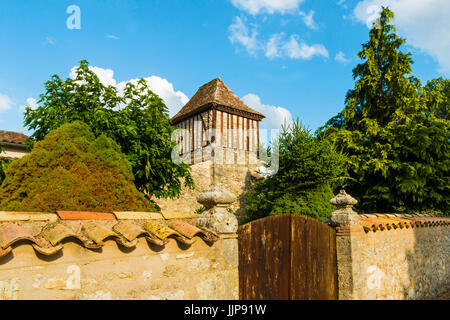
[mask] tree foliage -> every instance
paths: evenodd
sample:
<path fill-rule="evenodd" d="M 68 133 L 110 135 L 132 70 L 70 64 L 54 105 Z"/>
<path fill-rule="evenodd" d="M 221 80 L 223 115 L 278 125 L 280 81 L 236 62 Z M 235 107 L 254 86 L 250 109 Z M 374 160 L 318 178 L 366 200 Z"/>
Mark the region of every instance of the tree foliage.
<path fill-rule="evenodd" d="M 449 128 L 448 109 L 449 85 L 448 80 L 440 79 L 433 80 L 423 87 L 418 79 L 411 74 L 412 54 L 400 52 L 400 48 L 406 41 L 396 36 L 394 24 L 389 23 L 395 15 L 387 8 L 383 8 L 379 21 L 369 32 L 369 41 L 363 45 L 358 57 L 364 60 L 353 71 L 356 86 L 347 93 L 344 109 L 322 128 L 320 136 L 329 139 L 348 156 L 347 168 L 350 177 L 345 186 L 348 192 L 359 200 L 358 208 L 363 211 L 372 212 L 449 212 Z"/>
<path fill-rule="evenodd" d="M 185 163 L 177 165 L 171 161 L 171 151 L 177 143 L 170 140 L 174 128 L 171 124 L 167 108 L 162 99 L 150 90 L 145 80 L 141 79 L 134 83 L 128 82 L 122 92 L 118 92 L 116 87 L 103 85 L 97 75 L 89 69 L 88 61 L 81 61 L 79 67 L 75 69 L 75 78 L 63 80 L 57 75 L 52 76 L 50 80 L 45 83 L 45 93 L 40 96 L 39 107 L 34 110 L 30 108 L 26 108 L 24 124 L 35 133 L 30 137 L 37 141 L 41 140 L 52 130 L 66 123 L 78 120 L 88 124 L 95 136 L 106 135 L 118 143 L 133 169 L 136 186 L 139 190 L 144 189 L 151 195 L 158 197 L 174 197 L 178 195 L 183 184 L 189 187 L 194 185 L 189 166 Z"/>
<path fill-rule="evenodd" d="M 1 184 L 5 177 L 5 173 L 7 165 L 11 162 L 10 161 L 8 158 L 0 156 L 0 184 Z M 4 150 L 0 144 L 0 155 Z"/>
<path fill-rule="evenodd" d="M 271 215 L 286 214 L 286 213 L 306 215 L 322 220 L 328 219 L 334 207 L 328 202 L 334 197 L 331 187 L 338 182 L 339 178 L 344 174 L 343 169 L 345 162 L 344 157 L 334 150 L 333 146 L 326 140 L 319 140 L 311 135 L 310 131 L 297 121 L 287 126 L 283 126 L 278 142 L 279 169 L 277 173 L 258 182 L 255 186 L 254 190 L 247 195 L 246 216 L 242 219 L 246 222 Z M 272 152 L 276 152 L 275 148 Z"/>
<path fill-rule="evenodd" d="M 120 147 L 111 139 L 102 134 L 96 138 L 88 126 L 79 121 L 62 126 L 46 135 L 42 141 L 38 142 L 30 153 L 14 161 L 8 166 L 5 179 L 0 187 L 0 210 L 53 212 L 59 210 L 104 211 L 109 212 L 116 210 L 129 211 L 156 211 L 155 206 L 149 201 L 135 188 L 131 166 L 120 151 Z"/>
<path fill-rule="evenodd" d="M 450 79 L 439 78 L 429 81 L 425 87 L 424 86 L 428 112 L 433 113 L 436 117 L 441 119 L 450 120 Z"/>

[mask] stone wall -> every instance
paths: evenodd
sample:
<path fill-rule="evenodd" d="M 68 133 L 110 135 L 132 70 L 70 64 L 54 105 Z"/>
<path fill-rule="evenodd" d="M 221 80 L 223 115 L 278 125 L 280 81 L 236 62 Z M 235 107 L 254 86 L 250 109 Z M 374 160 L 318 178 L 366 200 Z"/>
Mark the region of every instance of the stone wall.
<path fill-rule="evenodd" d="M 237 260 L 237 244 L 236 239 L 221 239 L 211 247 L 199 240 L 188 249 L 181 251 L 173 239 L 161 252 L 151 250 L 143 238 L 134 251 L 127 253 L 119 250 L 114 240 L 107 242 L 100 253 L 81 247 L 75 243 L 65 243 L 64 254 L 58 259 L 42 259 L 36 256 L 32 246 L 21 246 L 14 249 L 14 257 L 5 263 L 0 262 L 0 300 L 17 299 L 80 299 L 84 300 L 95 299 L 232 299 L 238 299 L 238 283 Z"/>
<path fill-rule="evenodd" d="M 2 157 L 11 158 L 13 159 L 20 158 L 29 153 L 26 148 L 14 146 L 6 145 L 2 145 L 2 146 L 4 150 L 0 155 Z"/>
<path fill-rule="evenodd" d="M 155 199 L 156 203 L 160 206 L 161 210 L 168 212 L 192 213 L 202 205 L 197 202 L 197 196 L 208 187 L 212 184 L 212 162 L 213 161 L 209 160 L 198 164 L 191 165 L 191 174 L 193 179 L 195 183 L 195 188 L 196 189 L 192 190 L 183 186 L 180 193 L 179 197 L 172 199 Z"/>
<path fill-rule="evenodd" d="M 179 197 L 174 199 L 156 199 L 156 201 L 163 211 L 172 212 L 191 213 L 202 206 L 197 201 L 197 196 L 215 182 L 222 185 L 237 197 L 237 201 L 233 203 L 230 207 L 233 213 L 239 217 L 243 215 L 245 208 L 245 196 L 254 184 L 258 177 L 257 171 L 259 167 L 256 157 L 254 153 L 250 157 L 248 152 L 243 156 L 244 161 L 236 161 L 229 164 L 225 161 L 222 163 L 214 163 L 211 159 L 191 166 L 191 173 L 195 183 L 195 189 L 193 190 L 183 187 Z M 227 153 L 234 155 L 236 150 L 229 149 L 225 149 L 225 158 Z"/>
<path fill-rule="evenodd" d="M 353 238 L 352 260 L 354 283 L 354 299 L 430 299 L 435 297 L 450 288 L 450 226 L 445 226 L 406 228 L 372 232 L 362 232 Z"/>
<path fill-rule="evenodd" d="M 258 166 L 254 164 L 241 165 L 235 164 L 224 164 L 220 165 L 216 164 L 214 170 L 214 178 L 216 182 L 224 186 L 229 191 L 237 197 L 237 200 L 231 204 L 230 208 L 233 214 L 237 215 L 238 221 L 242 217 L 245 212 L 246 200 L 246 195 L 253 187 L 259 176 L 257 172 Z"/>
<path fill-rule="evenodd" d="M 159 213 L 120 212 L 108 213 L 71 212 L 41 213 L 0 212 L 0 299 L 199 299 L 203 300 L 220 299 L 239 299 L 238 244 L 235 226 L 232 231 L 227 229 L 228 224 L 224 223 L 222 228 L 213 228 L 214 233 L 203 226 L 201 215 L 163 212 Z M 359 300 L 370 299 L 431 299 L 450 289 L 450 216 L 384 214 L 356 214 L 350 207 L 357 202 L 343 192 L 331 201 L 339 207 L 332 215 L 331 224 L 337 228 L 336 238 L 339 299 Z M 230 202 L 225 200 L 218 187 L 202 195 L 217 204 L 210 213 L 222 217 L 225 209 L 222 204 Z M 220 181 L 223 173 L 218 166 L 214 172 L 216 181 Z M 244 173 L 236 169 L 234 180 Z M 227 173 L 233 174 L 232 168 L 224 167 Z"/>
<path fill-rule="evenodd" d="M 151 216 L 153 220 L 128 220 L 122 213 L 117 220 L 86 220 L 74 221 L 61 218 L 49 218 L 50 214 L 31 215 L 31 220 L 21 221 L 31 214 L 0 213 L 0 300 L 19 299 L 78 299 L 82 300 L 95 299 L 172 299 L 231 300 L 238 299 L 238 247 L 236 234 L 198 234 L 194 237 L 194 232 L 198 232 L 192 219 L 180 223 L 181 219 L 165 219 Z M 144 221 L 152 221 L 154 231 L 137 237 L 136 227 L 144 225 Z M 121 228 L 115 228 L 119 223 L 125 223 Z M 151 238 L 153 234 L 158 234 L 158 238 Z M 65 233 L 61 228 L 72 230 Z M 127 237 L 121 236 L 120 231 Z"/>
<path fill-rule="evenodd" d="M 342 190 L 331 202 L 339 208 L 331 215 L 332 224 L 336 226 L 337 233 L 336 240 L 339 293 L 339 299 L 351 300 L 382 299 L 431 299 L 450 289 L 450 217 L 425 214 L 416 215 L 400 214 L 358 214 L 351 209 L 358 202 Z"/>

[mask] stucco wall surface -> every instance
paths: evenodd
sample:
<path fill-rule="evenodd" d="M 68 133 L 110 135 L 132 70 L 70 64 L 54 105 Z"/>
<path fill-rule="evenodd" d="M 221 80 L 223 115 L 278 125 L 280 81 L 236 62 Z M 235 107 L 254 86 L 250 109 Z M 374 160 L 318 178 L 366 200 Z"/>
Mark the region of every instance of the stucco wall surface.
<path fill-rule="evenodd" d="M 359 232 L 352 238 L 350 251 L 352 256 L 351 261 L 353 281 L 353 289 L 354 299 L 432 299 L 450 288 L 450 225 L 408 228 L 371 232 Z M 341 264 L 347 262 L 341 260 Z"/>
<path fill-rule="evenodd" d="M 16 245 L 12 253 L 0 260 L 0 299 L 113 299 L 238 299 L 238 272 L 237 239 L 220 239 L 211 246 L 199 239 L 190 247 L 184 248 L 173 239 L 162 249 L 152 248 L 142 237 L 134 249 L 120 248 L 115 241 L 107 241 L 101 249 L 95 250 L 87 249 L 74 242 L 66 242 L 60 256 L 52 257 L 38 256 L 30 245 Z"/>
<path fill-rule="evenodd" d="M 16 158 L 20 158 L 29 153 L 26 149 L 21 148 L 12 146 L 6 146 L 4 145 L 2 146 L 4 150 L 0 155 L 1 157 Z"/>

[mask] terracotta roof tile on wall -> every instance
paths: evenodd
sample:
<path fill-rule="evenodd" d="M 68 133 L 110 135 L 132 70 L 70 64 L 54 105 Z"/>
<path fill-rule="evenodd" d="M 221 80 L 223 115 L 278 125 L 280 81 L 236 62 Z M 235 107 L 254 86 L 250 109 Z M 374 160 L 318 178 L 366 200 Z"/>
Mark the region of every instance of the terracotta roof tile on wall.
<path fill-rule="evenodd" d="M 0 130 L 0 143 L 2 142 L 6 143 L 23 144 L 24 140 L 28 138 L 28 136 L 27 136 L 22 133 L 8 131 Z"/>
<path fill-rule="evenodd" d="M 68 211 L 57 211 L 58 216 L 62 220 L 114 220 L 116 216 L 110 213 L 90 212 Z"/>
<path fill-rule="evenodd" d="M 443 216 L 427 214 L 408 215 L 406 214 L 360 214 L 360 225 L 362 226 L 366 233 L 370 231 L 374 232 L 379 231 L 420 227 L 429 227 L 445 225 L 450 225 L 450 216 Z"/>
<path fill-rule="evenodd" d="M 171 238 L 185 245 L 192 245 L 198 237 L 208 243 L 212 243 L 218 240 L 219 236 L 212 231 L 196 225 L 192 219 L 185 220 L 173 214 L 174 219 L 165 219 L 161 213 L 159 217 L 154 216 L 159 213 L 153 213 L 150 219 L 142 219 L 143 213 L 139 214 L 139 219 L 121 219 L 107 213 L 97 214 L 90 212 L 71 212 L 69 216 L 61 215 L 61 211 L 57 214 L 45 213 L 18 213 L 16 218 L 14 212 L 0 212 L 0 258 L 10 254 L 15 245 L 31 244 L 36 252 L 45 255 L 53 255 L 62 250 L 64 241 L 72 241 L 89 249 L 97 249 L 103 247 L 106 240 L 113 240 L 123 247 L 132 248 L 136 246 L 138 237 L 144 237 L 148 243 L 158 246 L 164 246 Z M 93 218 L 86 220 L 89 215 Z M 32 216 L 36 214 L 36 219 Z"/>
<path fill-rule="evenodd" d="M 204 107 L 211 104 L 215 104 L 227 107 L 233 110 L 241 111 L 252 115 L 260 120 L 266 116 L 250 108 L 235 94 L 226 86 L 220 78 L 217 78 L 199 88 L 195 95 L 190 100 L 171 120 L 176 123 L 187 117 L 195 114 L 203 110 Z"/>

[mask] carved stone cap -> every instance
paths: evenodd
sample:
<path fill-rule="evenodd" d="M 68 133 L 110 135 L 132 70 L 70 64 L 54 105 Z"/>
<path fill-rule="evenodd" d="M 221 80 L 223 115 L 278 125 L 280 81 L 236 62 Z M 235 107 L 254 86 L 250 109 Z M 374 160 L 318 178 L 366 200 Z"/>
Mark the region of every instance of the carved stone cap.
<path fill-rule="evenodd" d="M 337 195 L 332 199 L 330 201 L 331 204 L 337 207 L 337 209 L 351 208 L 359 202 L 351 196 L 347 194 L 345 190 L 343 188 L 338 195 Z"/>
<path fill-rule="evenodd" d="M 345 190 L 341 190 L 340 193 L 330 200 L 330 203 L 336 206 L 337 210 L 334 211 L 331 216 L 331 220 L 338 226 L 342 227 L 351 226 L 359 226 L 359 217 L 357 213 L 353 211 L 352 207 L 357 204 L 357 200 L 352 197 L 345 192 Z"/>
<path fill-rule="evenodd" d="M 208 209 L 209 209 L 215 206 L 225 206 L 231 204 L 236 200 L 236 196 L 230 192 L 224 187 L 220 184 L 214 183 L 201 193 L 197 197 L 197 201 Z"/>

